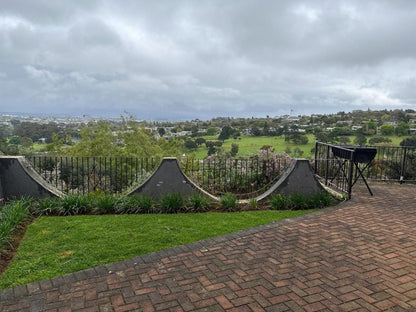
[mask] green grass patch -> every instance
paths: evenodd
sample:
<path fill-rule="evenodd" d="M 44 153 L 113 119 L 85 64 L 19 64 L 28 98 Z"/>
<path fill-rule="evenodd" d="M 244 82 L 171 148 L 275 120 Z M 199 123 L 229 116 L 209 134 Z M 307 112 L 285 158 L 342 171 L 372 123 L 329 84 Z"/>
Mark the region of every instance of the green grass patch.
<path fill-rule="evenodd" d="M 302 156 L 304 158 L 308 158 L 312 156 L 311 151 L 312 148 L 315 147 L 315 139 L 314 135 L 308 134 L 308 143 L 305 145 L 298 145 L 285 141 L 284 136 L 242 136 L 235 139 L 231 138 L 227 140 L 225 140 L 222 146 L 226 151 L 231 151 L 231 144 L 235 143 L 239 145 L 239 151 L 237 155 L 238 157 L 242 157 L 247 156 L 254 154 L 258 154 L 258 150 L 265 145 L 269 145 L 274 147 L 276 153 L 280 153 L 285 152 L 288 146 L 292 150 L 291 156 L 294 156 L 294 149 L 297 147 L 304 152 Z M 203 143 L 194 153 L 196 159 L 204 159 L 207 155 L 208 150 Z M 217 140 L 217 137 L 206 137 L 202 137 L 208 140 Z"/>
<path fill-rule="evenodd" d="M 29 226 L 12 263 L 8 269 L 0 278 L 0 288 L 7 288 L 54 277 L 92 267 L 130 258 L 175 246 L 267 223 L 273 221 L 303 214 L 314 210 L 300 210 L 298 211 L 252 211 L 232 213 L 179 214 L 171 215 L 156 214 L 136 215 L 107 215 L 93 216 L 89 215 L 58 217 L 41 217 L 37 219 Z"/>

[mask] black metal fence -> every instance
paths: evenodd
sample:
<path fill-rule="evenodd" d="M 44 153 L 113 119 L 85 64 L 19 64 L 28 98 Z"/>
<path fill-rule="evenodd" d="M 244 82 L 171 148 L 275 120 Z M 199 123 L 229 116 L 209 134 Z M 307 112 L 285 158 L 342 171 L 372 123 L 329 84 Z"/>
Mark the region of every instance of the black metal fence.
<path fill-rule="evenodd" d="M 316 175 L 327 185 L 335 188 L 350 195 L 354 181 L 359 180 L 357 177 L 361 174 L 365 181 L 396 182 L 416 183 L 416 147 L 411 147 L 373 146 L 365 146 L 376 149 L 377 153 L 374 159 L 369 163 L 355 163 L 348 159 L 341 159 L 334 154 L 332 147 L 336 146 L 339 150 L 344 147 L 318 142 L 317 141 L 315 151 L 315 160 L 313 164 Z"/>
<path fill-rule="evenodd" d="M 212 194 L 219 196 L 228 192 L 236 194 L 240 198 L 251 198 L 263 192 L 283 174 L 289 166 L 291 161 L 290 157 L 286 154 L 273 154 L 262 157 L 240 158 L 229 158 L 209 157 L 203 160 L 199 160 L 187 158 L 181 161 L 184 173 L 198 185 Z"/>
<path fill-rule="evenodd" d="M 46 181 L 65 193 L 82 194 L 99 191 L 107 193 L 122 193 L 143 182 L 152 174 L 160 163 L 161 159 L 155 158 L 119 157 L 62 157 L 40 156 L 28 157 L 28 159 L 34 168 Z"/>
<path fill-rule="evenodd" d="M 144 182 L 156 169 L 162 159 L 150 158 L 122 157 L 64 157 L 36 156 L 28 158 L 34 168 L 46 181 L 65 193 L 82 194 L 99 191 L 107 193 L 124 193 Z M 239 158 L 231 158 L 209 157 L 203 160 L 188 158 L 183 158 L 179 160 L 182 169 L 189 178 L 203 189 L 215 195 L 221 195 L 228 192 L 236 194 L 240 198 L 250 198 L 262 192 L 271 184 L 283 174 L 290 164 L 291 158 L 286 154 L 276 154 L 272 153 L 263 157 Z"/>

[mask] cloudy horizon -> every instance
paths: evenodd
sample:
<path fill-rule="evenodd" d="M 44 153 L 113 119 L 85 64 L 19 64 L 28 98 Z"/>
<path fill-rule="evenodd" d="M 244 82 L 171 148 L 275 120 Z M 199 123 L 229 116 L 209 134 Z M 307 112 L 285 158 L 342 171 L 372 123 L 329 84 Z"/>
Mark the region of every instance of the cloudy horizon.
<path fill-rule="evenodd" d="M 416 43 L 413 32 L 416 27 L 416 2 L 410 0 L 388 1 L 280 1 L 252 0 L 226 1 L 220 0 L 182 1 L 178 0 L 136 1 L 87 0 L 83 1 L 15 0 L 1 0 L 0 9 L 0 112 L 18 112 L 57 115 L 90 115 L 98 117 L 117 117 L 127 111 L 140 119 L 162 120 L 207 119 L 219 116 L 242 117 L 259 117 L 289 114 L 327 114 L 358 109 L 416 109 Z"/>

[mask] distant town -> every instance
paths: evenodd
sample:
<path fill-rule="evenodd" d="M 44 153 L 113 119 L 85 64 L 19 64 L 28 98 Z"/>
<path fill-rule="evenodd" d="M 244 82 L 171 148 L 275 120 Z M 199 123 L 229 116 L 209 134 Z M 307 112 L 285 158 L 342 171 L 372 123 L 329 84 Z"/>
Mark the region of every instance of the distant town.
<path fill-rule="evenodd" d="M 129 128 L 133 123 L 148 135 L 158 140 L 162 139 L 171 140 L 176 139 L 182 146 L 183 153 L 200 152 L 200 157 L 221 152 L 228 145 L 226 140 L 234 139 L 234 155 L 242 155 L 242 150 L 238 153 L 237 144 L 244 144 L 241 138 L 258 137 L 267 137 L 284 138 L 284 142 L 292 143 L 296 146 L 311 144 L 316 140 L 329 143 L 366 145 L 383 144 L 390 144 L 397 145 L 407 138 L 406 144 L 411 144 L 416 137 L 416 111 L 411 109 L 403 110 L 399 109 L 391 110 L 385 110 L 355 110 L 351 112 L 342 111 L 334 114 L 328 114 L 268 116 L 261 118 L 249 118 L 217 117 L 205 121 L 198 119 L 174 122 L 166 121 L 151 121 L 141 120 L 132 115 L 101 119 L 85 115 L 77 117 L 34 116 L 22 114 L 13 114 L 1 113 L 0 118 L 0 153 L 5 154 L 27 154 L 47 151 L 37 145 L 48 144 L 58 140 L 65 146 L 72 146 L 82 140 L 82 129 L 104 124 L 115 138 L 113 144 L 122 145 L 124 138 L 118 137 L 122 133 L 134 131 Z M 264 145 L 276 145 L 278 141 L 271 141 Z M 308 149 L 304 148 L 303 152 L 310 153 Z"/>

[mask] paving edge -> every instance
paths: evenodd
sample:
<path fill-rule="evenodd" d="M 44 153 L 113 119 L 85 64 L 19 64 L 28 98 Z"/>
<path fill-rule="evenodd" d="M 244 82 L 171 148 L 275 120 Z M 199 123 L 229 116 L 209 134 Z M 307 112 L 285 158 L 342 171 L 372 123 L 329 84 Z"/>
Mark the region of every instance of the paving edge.
<path fill-rule="evenodd" d="M 267 230 L 280 227 L 285 225 L 318 217 L 323 215 L 343 208 L 348 204 L 354 203 L 354 200 L 349 200 L 330 207 L 320 209 L 313 212 L 279 220 L 253 227 L 193 242 L 168 248 L 132 258 L 75 272 L 45 280 L 33 282 L 26 284 L 0 290 L 0 301 L 5 300 L 17 299 L 29 296 L 33 299 L 41 294 L 59 287 L 65 284 L 77 282 L 93 278 L 98 278 L 108 276 L 110 272 L 120 271 L 135 266 L 142 264 L 148 264 L 169 257 L 189 252 L 199 251 L 215 244 L 240 238 Z"/>

